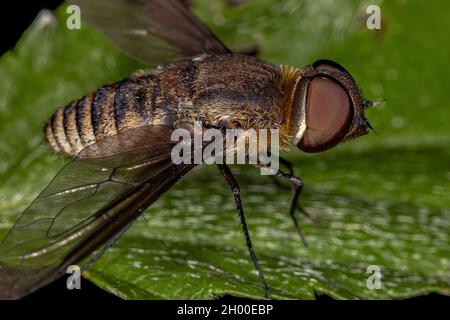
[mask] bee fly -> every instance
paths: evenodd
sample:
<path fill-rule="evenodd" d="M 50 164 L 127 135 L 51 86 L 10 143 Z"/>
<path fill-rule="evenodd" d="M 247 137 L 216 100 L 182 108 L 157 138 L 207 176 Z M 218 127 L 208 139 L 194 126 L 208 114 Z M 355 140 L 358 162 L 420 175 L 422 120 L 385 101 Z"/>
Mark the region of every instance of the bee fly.
<path fill-rule="evenodd" d="M 292 143 L 305 152 L 320 152 L 333 147 L 339 143 L 368 133 L 370 126 L 364 115 L 365 109 L 376 104 L 364 100 L 355 82 L 347 71 L 337 63 L 327 60 L 321 60 L 302 68 L 279 67 L 250 56 L 233 53 L 223 44 L 178 0 L 95 0 L 72 0 L 73 4 L 79 5 L 84 18 L 92 25 L 102 31 L 130 56 L 149 64 L 160 64 L 153 71 L 138 72 L 119 82 L 105 86 L 92 93 L 57 110 L 45 126 L 45 136 L 51 148 L 56 152 L 73 158 L 22 214 L 4 239 L 0 247 L 0 298 L 19 298 L 63 275 L 69 265 L 78 263 L 104 245 L 103 253 L 144 210 L 195 166 L 194 164 L 173 164 L 170 155 L 174 144 L 171 140 L 172 131 L 182 127 L 192 130 L 194 121 L 200 119 L 211 128 L 279 129 L 281 147 L 287 150 Z M 266 298 L 270 298 L 270 291 L 252 247 L 245 219 L 237 182 L 227 165 L 220 163 L 219 168 L 232 190 L 250 254 L 265 290 Z M 299 233 L 298 225 L 294 215 L 302 186 L 302 181 L 293 175 L 290 164 L 286 162 L 291 172 L 277 171 L 277 175 L 286 179 L 293 185 L 294 194 L 290 214 Z"/>

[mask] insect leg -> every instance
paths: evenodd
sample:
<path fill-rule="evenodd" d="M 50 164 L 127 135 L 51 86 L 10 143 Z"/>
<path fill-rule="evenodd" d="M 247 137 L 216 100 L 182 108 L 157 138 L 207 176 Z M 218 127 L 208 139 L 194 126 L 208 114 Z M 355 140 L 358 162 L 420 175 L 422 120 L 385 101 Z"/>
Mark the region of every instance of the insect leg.
<path fill-rule="evenodd" d="M 271 179 L 273 180 L 274 184 L 283 189 L 288 190 L 292 189 L 295 195 L 295 191 L 296 185 L 290 181 L 292 188 L 289 187 L 279 182 L 276 177 L 278 175 L 270 175 Z M 279 157 L 279 163 L 286 167 L 288 169 L 289 173 L 290 176 L 294 176 L 293 168 L 293 164 L 289 161 L 281 157 Z M 313 223 L 317 223 L 316 222 L 313 216 L 307 211 L 297 202 L 296 208 L 310 221 Z M 301 181 L 299 178 L 298 179 Z"/>
<path fill-rule="evenodd" d="M 291 173 L 288 174 L 278 170 L 276 175 L 281 177 L 287 180 L 292 184 L 293 188 L 293 193 L 294 195 L 292 199 L 289 213 L 297 231 L 305 246 L 309 246 L 304 235 L 300 228 L 299 224 L 295 216 L 297 208 L 304 214 L 307 215 L 306 211 L 305 211 L 299 206 L 298 201 L 303 187 L 303 183 L 301 179 L 295 176 Z"/>
<path fill-rule="evenodd" d="M 279 157 L 279 163 L 286 167 L 289 171 L 289 175 L 293 175 L 293 164 L 289 161 L 281 157 Z M 290 186 L 288 186 L 279 182 L 275 175 L 270 175 L 270 177 L 276 186 L 286 190 L 290 190 L 291 189 Z"/>
<path fill-rule="evenodd" d="M 253 249 L 249 233 L 246 222 L 242 204 L 240 196 L 240 191 L 239 186 L 231 171 L 227 165 L 223 164 L 217 164 L 220 170 L 224 176 L 233 193 L 236 205 L 246 242 L 247 247 L 251 256 L 252 260 L 259 275 L 259 277 L 265 289 L 266 297 L 267 299 L 271 299 L 270 289 L 266 281 L 258 260 L 256 255 Z"/>
<path fill-rule="evenodd" d="M 289 213 L 296 229 L 301 239 L 305 246 L 309 246 L 304 235 L 296 218 L 295 214 L 297 209 L 301 212 L 307 217 L 313 221 L 312 218 L 307 211 L 304 210 L 299 204 L 299 198 L 303 187 L 303 183 L 301 179 L 292 174 L 292 169 L 289 174 L 279 170 L 278 169 L 274 176 L 278 176 L 288 181 L 292 185 L 293 189 L 293 193 L 294 195 L 292 199 Z M 264 167 L 268 167 L 270 165 L 258 164 L 254 166 L 259 168 Z"/>

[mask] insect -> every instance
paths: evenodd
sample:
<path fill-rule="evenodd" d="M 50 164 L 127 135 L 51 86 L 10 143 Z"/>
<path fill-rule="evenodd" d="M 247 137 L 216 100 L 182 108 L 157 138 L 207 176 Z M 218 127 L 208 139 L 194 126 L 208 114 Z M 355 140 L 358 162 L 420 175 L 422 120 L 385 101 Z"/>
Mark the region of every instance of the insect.
<path fill-rule="evenodd" d="M 339 143 L 366 134 L 371 128 L 364 115 L 365 109 L 376 104 L 364 99 L 351 75 L 337 63 L 327 60 L 321 60 L 302 68 L 292 68 L 273 65 L 250 56 L 233 53 L 222 43 L 178 0 L 93 1 L 75 0 L 70 2 L 79 5 L 85 19 L 104 33 L 130 56 L 147 63 L 160 65 L 149 71 L 140 71 L 117 83 L 106 85 L 94 92 L 57 110 L 45 126 L 45 136 L 51 148 L 56 152 L 73 158 L 22 214 L 3 240 L 0 247 L 0 298 L 19 298 L 62 276 L 69 265 L 78 263 L 103 246 L 103 252 L 140 216 L 142 212 L 195 166 L 194 164 L 173 164 L 170 154 L 174 144 L 171 140 L 173 130 L 182 127 L 192 130 L 194 121 L 200 119 L 210 127 L 220 129 L 234 127 L 258 130 L 276 128 L 280 130 L 280 143 L 286 150 L 292 143 L 304 152 L 320 152 L 333 147 Z M 253 249 L 245 218 L 237 182 L 226 164 L 218 164 L 220 169 L 233 193 L 248 249 L 265 291 L 266 298 L 271 298 L 270 290 Z M 291 165 L 283 160 L 291 172 L 277 171 L 277 175 L 288 180 L 294 186 L 290 215 L 300 233 L 295 214 L 303 184 L 299 178 L 293 175 Z"/>

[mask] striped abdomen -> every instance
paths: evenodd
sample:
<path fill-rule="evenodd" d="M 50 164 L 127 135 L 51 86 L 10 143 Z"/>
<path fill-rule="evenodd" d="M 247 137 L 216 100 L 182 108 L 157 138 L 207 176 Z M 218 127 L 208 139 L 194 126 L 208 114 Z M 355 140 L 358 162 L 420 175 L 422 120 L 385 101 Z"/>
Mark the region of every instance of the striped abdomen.
<path fill-rule="evenodd" d="M 212 55 L 199 57 L 160 67 L 150 73 L 138 73 L 118 83 L 105 86 L 93 93 L 65 107 L 58 109 L 46 125 L 45 134 L 50 146 L 57 152 L 75 156 L 85 147 L 106 136 L 114 135 L 125 130 L 151 124 L 160 124 L 172 127 L 193 125 L 194 120 L 200 119 L 210 127 L 222 128 L 224 124 L 237 125 L 243 128 L 278 128 L 283 120 L 283 104 L 279 101 L 285 101 L 284 95 L 290 95 L 290 90 L 284 90 L 281 69 L 251 57 L 238 55 Z"/>
<path fill-rule="evenodd" d="M 56 152 L 74 156 L 78 154 L 83 148 L 106 136 L 113 135 L 118 132 L 150 123 L 152 119 L 152 107 L 154 103 L 155 79 L 155 75 L 141 73 L 114 84 L 107 85 L 88 95 L 64 107 L 59 108 L 48 121 L 45 127 L 45 136 L 50 145 Z"/>

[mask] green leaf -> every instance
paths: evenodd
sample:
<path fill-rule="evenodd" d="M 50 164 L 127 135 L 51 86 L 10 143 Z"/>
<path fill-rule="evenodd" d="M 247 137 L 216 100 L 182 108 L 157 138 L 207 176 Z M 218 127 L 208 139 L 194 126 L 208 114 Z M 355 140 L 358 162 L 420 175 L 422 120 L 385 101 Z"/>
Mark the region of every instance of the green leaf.
<path fill-rule="evenodd" d="M 254 247 L 275 298 L 286 299 L 314 299 L 314 293 L 325 293 L 337 298 L 403 298 L 431 292 L 450 294 L 450 147 L 448 92 L 449 74 L 442 69 L 447 63 L 450 44 L 440 33 L 448 29 L 450 4 L 414 1 L 381 3 L 382 30 L 369 30 L 365 27 L 366 3 L 357 1 L 298 1 L 252 0 L 239 7 L 230 7 L 219 1 L 196 1 L 195 11 L 231 48 L 241 48 L 256 42 L 262 47 L 262 58 L 275 63 L 303 66 L 321 58 L 330 58 L 344 65 L 354 76 L 369 99 L 387 98 L 387 102 L 367 115 L 379 134 L 371 134 L 321 154 L 306 155 L 294 150 L 286 155 L 294 164 L 305 185 L 301 201 L 317 222 L 299 217 L 310 247 L 304 247 L 296 234 L 288 214 L 290 193 L 277 187 L 256 169 L 239 166 L 233 167 L 241 187 L 244 205 Z M 131 228 L 84 276 L 120 297 L 138 299 L 172 298 L 207 299 L 226 294 L 262 299 L 264 293 L 247 251 L 232 197 L 217 169 L 212 166 L 203 166 L 194 170 L 152 206 Z M 64 22 L 67 17 L 64 7 L 57 11 L 56 18 L 46 13 L 38 18 L 23 36 L 15 49 L 0 57 L 0 237 L 6 233 L 21 212 L 67 161 L 53 156 L 42 140 L 42 125 L 55 109 L 107 83 L 119 80 L 142 66 L 124 55 L 102 35 L 84 25 L 81 30 L 68 30 Z M 372 265 L 379 266 L 382 276 L 380 289 L 369 290 L 367 268 Z M 437 9 L 440 17 L 434 18 Z"/>

